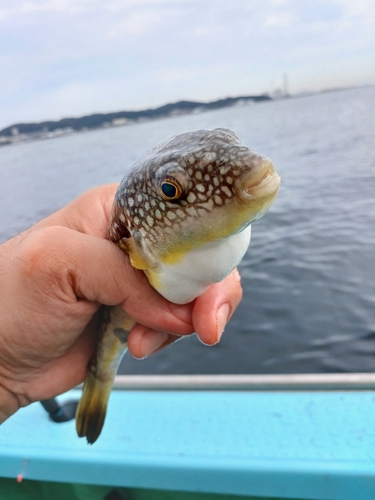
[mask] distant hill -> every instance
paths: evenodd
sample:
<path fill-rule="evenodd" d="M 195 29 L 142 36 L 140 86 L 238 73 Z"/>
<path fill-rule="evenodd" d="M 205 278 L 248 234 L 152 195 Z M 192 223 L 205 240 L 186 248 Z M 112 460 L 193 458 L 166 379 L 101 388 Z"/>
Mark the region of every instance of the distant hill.
<path fill-rule="evenodd" d="M 86 129 L 93 129 L 101 127 L 116 125 L 121 125 L 129 122 L 147 119 L 153 119 L 199 111 L 212 110 L 232 106 L 239 103 L 249 101 L 257 102 L 271 100 L 268 95 L 258 95 L 254 96 L 250 96 L 230 97 L 206 103 L 202 102 L 186 101 L 181 101 L 174 103 L 167 104 L 157 108 L 138 111 L 123 111 L 112 113 L 101 113 L 85 116 L 78 118 L 66 118 L 56 121 L 48 121 L 37 123 L 17 123 L 5 128 L 0 131 L 0 136 L 7 137 L 14 135 L 14 133 L 31 135 L 57 131 L 58 130 L 67 129 L 79 130 Z"/>

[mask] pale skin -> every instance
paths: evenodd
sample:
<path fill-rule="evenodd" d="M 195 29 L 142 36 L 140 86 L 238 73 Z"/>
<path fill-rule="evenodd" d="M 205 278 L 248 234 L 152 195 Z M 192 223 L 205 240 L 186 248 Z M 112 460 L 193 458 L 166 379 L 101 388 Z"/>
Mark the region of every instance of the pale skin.
<path fill-rule="evenodd" d="M 94 189 L 82 195 L 70 204 L 4 244 L 0 245 L 0 424 L 20 408 L 38 400 L 51 398 L 68 390 L 83 382 L 88 364 L 95 348 L 95 314 L 101 304 L 122 306 L 125 311 L 137 321 L 129 336 L 129 350 L 135 358 L 147 357 L 170 344 L 180 337 L 195 332 L 203 344 L 214 345 L 219 341 L 228 320 L 241 300 L 242 292 L 237 269 L 223 281 L 212 286 L 192 303 L 185 305 L 175 305 L 162 298 L 149 284 L 144 274 L 132 267 L 127 256 L 113 243 L 106 239 L 113 198 L 117 185 L 113 184 Z"/>

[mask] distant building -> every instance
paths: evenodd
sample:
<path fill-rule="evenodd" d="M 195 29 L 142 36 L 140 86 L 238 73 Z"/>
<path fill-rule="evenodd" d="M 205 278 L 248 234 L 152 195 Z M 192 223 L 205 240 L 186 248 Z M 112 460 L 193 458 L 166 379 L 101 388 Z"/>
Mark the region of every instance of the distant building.
<path fill-rule="evenodd" d="M 11 144 L 11 142 L 12 142 L 10 138 L 5 136 L 0 136 L 0 146 L 4 145 Z"/>
<path fill-rule="evenodd" d="M 125 118 L 116 118 L 118 119 L 113 119 L 112 121 L 112 125 L 115 126 L 121 126 L 126 124 L 128 120 Z"/>
<path fill-rule="evenodd" d="M 287 73 L 284 73 L 283 76 L 283 97 L 289 97 L 289 81 Z"/>

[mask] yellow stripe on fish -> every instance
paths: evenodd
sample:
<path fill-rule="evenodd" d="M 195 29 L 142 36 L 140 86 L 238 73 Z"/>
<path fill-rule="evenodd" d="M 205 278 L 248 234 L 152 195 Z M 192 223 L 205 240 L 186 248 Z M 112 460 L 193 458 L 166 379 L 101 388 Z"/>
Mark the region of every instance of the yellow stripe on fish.
<path fill-rule="evenodd" d="M 144 271 L 151 285 L 168 300 L 177 303 L 188 303 L 202 293 L 212 284 L 221 281 L 238 265 L 247 250 L 250 240 L 250 224 L 264 215 L 272 203 L 278 192 L 280 180 L 270 160 L 242 144 L 236 134 L 228 129 L 198 130 L 177 135 L 149 152 L 137 162 L 121 182 L 115 196 L 109 232 L 109 238 L 127 253 L 133 266 Z M 97 350 L 90 364 L 76 418 L 78 436 L 86 436 L 89 443 L 93 443 L 99 435 L 104 421 L 108 398 L 122 353 L 126 350 L 128 334 L 135 322 L 118 307 L 112 308 L 103 307 L 103 319 L 100 324 L 100 332 Z"/>

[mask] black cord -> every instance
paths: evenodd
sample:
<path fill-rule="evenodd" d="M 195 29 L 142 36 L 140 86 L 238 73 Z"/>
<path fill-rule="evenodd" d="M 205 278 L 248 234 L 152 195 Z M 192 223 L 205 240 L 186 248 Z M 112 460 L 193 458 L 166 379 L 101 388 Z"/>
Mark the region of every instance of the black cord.
<path fill-rule="evenodd" d="M 61 404 L 60 405 L 56 399 L 52 398 L 53 399 L 49 399 L 41 401 L 40 402 L 49 415 L 51 420 L 56 423 L 60 423 L 69 421 L 75 418 L 75 415 L 78 404 L 78 400 L 69 400 Z"/>

